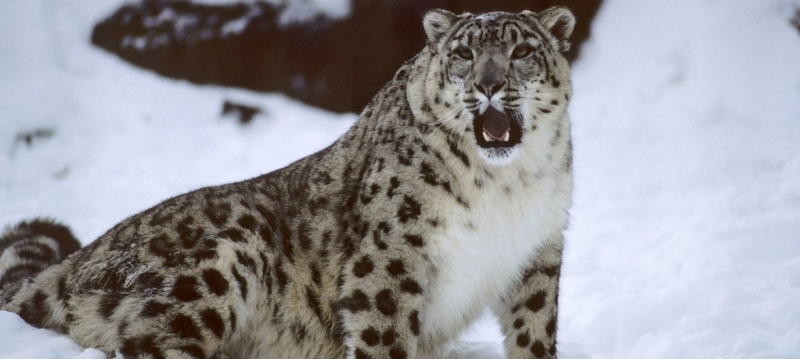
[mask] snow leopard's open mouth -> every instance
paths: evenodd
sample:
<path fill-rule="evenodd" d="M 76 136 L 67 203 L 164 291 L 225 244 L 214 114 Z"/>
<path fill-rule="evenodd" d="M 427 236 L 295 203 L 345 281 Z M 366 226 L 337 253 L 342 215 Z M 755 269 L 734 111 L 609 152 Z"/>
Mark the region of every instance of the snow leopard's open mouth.
<path fill-rule="evenodd" d="M 499 111 L 490 105 L 483 114 L 476 114 L 474 120 L 474 126 L 477 144 L 483 148 L 507 148 L 515 146 L 521 142 L 521 130 L 518 111 L 512 110 Z"/>

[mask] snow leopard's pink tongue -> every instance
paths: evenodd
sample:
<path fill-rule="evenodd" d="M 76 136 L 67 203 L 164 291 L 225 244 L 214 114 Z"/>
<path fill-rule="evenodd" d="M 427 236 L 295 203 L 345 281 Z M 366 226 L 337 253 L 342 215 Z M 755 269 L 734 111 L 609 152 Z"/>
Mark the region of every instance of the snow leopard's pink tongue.
<path fill-rule="evenodd" d="M 494 140 L 502 141 L 506 135 L 510 130 L 511 125 L 510 118 L 503 112 L 499 111 L 492 106 L 489 106 L 482 116 L 485 116 L 482 131 Z"/>

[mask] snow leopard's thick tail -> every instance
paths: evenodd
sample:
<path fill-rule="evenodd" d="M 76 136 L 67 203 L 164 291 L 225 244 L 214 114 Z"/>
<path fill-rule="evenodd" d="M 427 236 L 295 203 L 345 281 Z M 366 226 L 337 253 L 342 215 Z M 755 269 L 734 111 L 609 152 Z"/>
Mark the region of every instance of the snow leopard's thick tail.
<path fill-rule="evenodd" d="M 0 294 L 7 295 L 9 291 L 14 292 L 25 279 L 31 278 L 47 268 L 60 262 L 69 255 L 80 248 L 80 244 L 67 227 L 50 220 L 40 219 L 22 222 L 13 227 L 7 228 L 0 236 Z"/>

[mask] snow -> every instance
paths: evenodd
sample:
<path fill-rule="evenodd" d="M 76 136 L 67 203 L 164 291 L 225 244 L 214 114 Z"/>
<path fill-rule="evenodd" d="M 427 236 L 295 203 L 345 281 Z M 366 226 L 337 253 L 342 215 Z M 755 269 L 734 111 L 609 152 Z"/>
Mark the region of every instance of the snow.
<path fill-rule="evenodd" d="M 26 323 L 18 316 L 10 312 L 0 311 L 0 338 L 4 338 L 0 348 L 0 357 L 7 359 L 49 358 L 54 359 L 105 359 L 105 354 L 99 350 L 92 348 L 82 348 L 66 336 L 57 334 L 51 331 L 32 327 Z"/>
<path fill-rule="evenodd" d="M 352 7 L 352 0 L 194 0 L 193 2 L 202 4 L 215 5 L 219 5 L 233 3 L 239 3 L 252 4 L 262 2 L 285 7 L 282 12 L 279 18 L 279 23 L 283 25 L 288 25 L 299 22 L 304 22 L 313 19 L 318 16 L 322 16 L 331 19 L 340 19 L 349 15 Z"/>
<path fill-rule="evenodd" d="M 800 153 L 800 36 L 788 23 L 794 8 L 784 1 L 716 1 L 609 1 L 602 9 L 593 29 L 593 37 L 575 68 L 574 98 L 576 194 L 564 276 L 560 338 L 580 343 L 595 358 L 790 358 L 800 354 L 800 321 L 798 269 L 800 262 L 800 174 L 797 170 Z"/>
<path fill-rule="evenodd" d="M 576 191 L 563 270 L 559 329 L 561 359 L 657 358 L 797 358 L 800 350 L 800 190 L 800 33 L 789 24 L 798 0 L 651 0 L 606 0 L 593 26 L 592 36 L 574 67 L 574 94 L 571 109 L 574 131 Z M 26 0 L 0 3 L 0 223 L 6 225 L 37 216 L 54 217 L 68 224 L 85 245 L 115 223 L 166 198 L 200 187 L 240 180 L 276 169 L 326 146 L 347 129 L 356 115 L 337 115 L 306 106 L 284 97 L 164 79 L 126 63 L 88 44 L 92 23 L 113 11 L 121 1 Z M 30 327 L 13 314 L 0 311 L 0 358 L 103 358 L 95 349 L 83 349 L 63 335 Z M 500 358 L 502 351 L 497 323 L 487 315 L 443 358 Z M 225 99 L 263 109 L 247 126 L 219 113 Z"/>
<path fill-rule="evenodd" d="M 309 0 L 281 1 L 269 0 L 269 2 L 275 2 L 284 4 L 287 6 L 280 16 L 279 23 L 286 25 L 311 20 L 318 16 L 323 16 L 332 19 L 338 19 L 346 17 L 351 12 L 351 0 Z"/>

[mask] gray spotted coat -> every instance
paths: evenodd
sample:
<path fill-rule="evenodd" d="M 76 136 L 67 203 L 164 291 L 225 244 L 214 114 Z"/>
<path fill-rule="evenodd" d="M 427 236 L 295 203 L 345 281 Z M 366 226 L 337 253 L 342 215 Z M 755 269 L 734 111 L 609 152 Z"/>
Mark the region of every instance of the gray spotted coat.
<path fill-rule="evenodd" d="M 121 222 L 82 250 L 66 228 L 48 221 L 32 221 L 7 230 L 0 241 L 0 308 L 17 313 L 30 324 L 68 334 L 80 344 L 126 358 L 381 358 L 404 359 L 433 357 L 488 307 L 500 319 L 508 358 L 555 358 L 558 291 L 564 230 L 567 225 L 571 193 L 571 149 L 569 119 L 566 112 L 570 94 L 569 65 L 561 54 L 568 49 L 574 18 L 567 8 L 552 8 L 542 12 L 470 14 L 455 15 L 443 10 L 430 11 L 423 20 L 429 43 L 416 57 L 406 62 L 366 108 L 352 128 L 331 146 L 277 171 L 242 182 L 202 189 L 175 197 Z"/>

